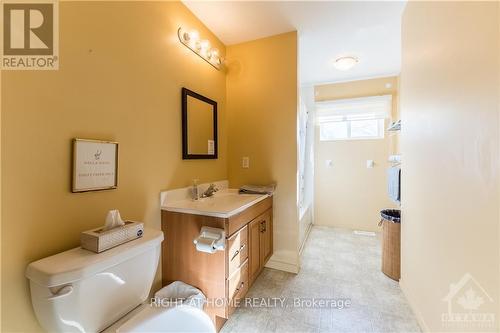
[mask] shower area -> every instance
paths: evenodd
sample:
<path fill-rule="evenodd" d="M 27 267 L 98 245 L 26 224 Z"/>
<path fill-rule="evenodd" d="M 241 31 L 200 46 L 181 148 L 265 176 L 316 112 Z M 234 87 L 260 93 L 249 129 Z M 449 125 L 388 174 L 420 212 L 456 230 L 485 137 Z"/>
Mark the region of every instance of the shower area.
<path fill-rule="evenodd" d="M 309 231 L 312 225 L 314 210 L 313 204 L 314 196 L 314 130 L 314 86 L 304 86 L 300 88 L 300 94 L 298 122 L 299 171 L 298 174 L 298 183 L 299 231 L 299 241 L 301 252 Z"/>

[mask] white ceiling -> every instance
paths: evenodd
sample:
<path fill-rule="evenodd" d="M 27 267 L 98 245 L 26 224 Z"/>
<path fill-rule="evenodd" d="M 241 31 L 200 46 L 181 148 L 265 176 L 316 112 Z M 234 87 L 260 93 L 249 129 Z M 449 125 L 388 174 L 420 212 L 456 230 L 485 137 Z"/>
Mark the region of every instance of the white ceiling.
<path fill-rule="evenodd" d="M 293 2 L 273 1 L 199 1 L 183 0 L 184 3 L 226 46 L 295 30 L 299 32 L 299 44 L 300 78 L 301 84 L 306 85 L 315 83 L 345 81 L 371 77 L 375 77 L 398 74 L 400 70 L 400 29 L 402 12 L 407 2 L 341 1 L 297 1 Z M 334 68 L 332 64 L 335 58 L 340 55 L 356 55 L 360 61 L 353 69 L 343 72 Z"/>

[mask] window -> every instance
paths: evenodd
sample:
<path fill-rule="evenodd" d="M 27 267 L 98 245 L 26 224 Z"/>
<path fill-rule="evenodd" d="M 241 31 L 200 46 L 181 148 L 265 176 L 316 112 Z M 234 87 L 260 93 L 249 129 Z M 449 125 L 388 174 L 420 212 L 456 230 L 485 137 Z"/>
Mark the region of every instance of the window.
<path fill-rule="evenodd" d="M 349 137 L 348 121 L 330 121 L 332 122 L 327 122 L 320 124 L 320 141 L 333 140 L 337 140 L 346 139 Z"/>
<path fill-rule="evenodd" d="M 341 100 L 317 103 L 317 120 L 319 124 L 320 141 L 350 140 L 369 139 L 380 139 L 384 138 L 384 128 L 385 120 L 390 114 L 391 100 L 391 96 L 376 96 L 347 100 Z"/>
<path fill-rule="evenodd" d="M 384 138 L 384 119 L 368 119 L 364 120 L 350 120 L 332 121 L 320 123 L 320 141 L 348 140 L 349 139 L 380 139 Z"/>

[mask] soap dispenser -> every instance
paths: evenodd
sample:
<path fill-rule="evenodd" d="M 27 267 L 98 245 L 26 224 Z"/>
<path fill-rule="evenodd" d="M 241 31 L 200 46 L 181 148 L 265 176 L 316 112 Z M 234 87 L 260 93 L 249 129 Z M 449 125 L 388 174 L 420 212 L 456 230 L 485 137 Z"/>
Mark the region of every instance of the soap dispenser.
<path fill-rule="evenodd" d="M 192 198 L 193 200 L 197 200 L 199 199 L 198 186 L 198 179 L 193 179 L 192 190 Z"/>

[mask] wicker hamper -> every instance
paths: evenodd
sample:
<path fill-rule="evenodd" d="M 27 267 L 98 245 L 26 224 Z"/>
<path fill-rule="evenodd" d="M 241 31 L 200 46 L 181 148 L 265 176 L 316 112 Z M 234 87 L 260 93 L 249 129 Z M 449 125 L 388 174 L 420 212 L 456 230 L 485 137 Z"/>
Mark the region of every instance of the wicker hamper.
<path fill-rule="evenodd" d="M 378 226 L 382 226 L 382 272 L 392 279 L 399 281 L 400 277 L 400 233 L 401 227 L 400 210 L 391 209 L 381 210 L 381 220 Z"/>

